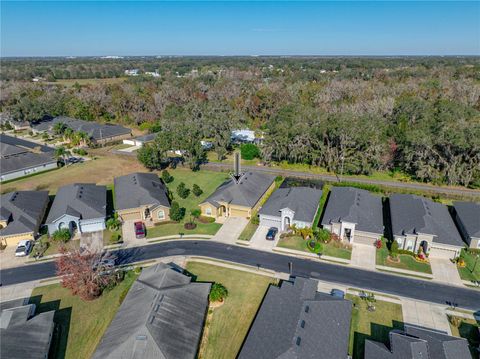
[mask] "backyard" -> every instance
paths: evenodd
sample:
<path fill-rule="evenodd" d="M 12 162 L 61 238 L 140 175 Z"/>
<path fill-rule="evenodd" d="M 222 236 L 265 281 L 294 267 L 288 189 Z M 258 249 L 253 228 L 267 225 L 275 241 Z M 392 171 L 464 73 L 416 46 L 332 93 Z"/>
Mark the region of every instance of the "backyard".
<path fill-rule="evenodd" d="M 465 267 L 459 267 L 458 269 L 461 279 L 465 280 L 474 281 L 480 281 L 480 252 L 476 254 L 471 252 L 468 252 L 464 249 L 462 249 L 461 256 L 465 262 Z"/>
<path fill-rule="evenodd" d="M 311 253 L 320 253 L 326 256 L 336 257 L 343 259 L 351 259 L 351 255 L 352 251 L 349 247 L 340 243 L 336 243 L 333 240 L 328 243 L 321 243 L 317 242 L 317 246 L 316 246 L 314 251 L 310 250 L 308 246 L 308 241 L 303 239 L 301 236 L 293 235 L 295 236 L 286 236 L 282 238 L 277 242 L 279 247 L 291 249 Z"/>
<path fill-rule="evenodd" d="M 385 241 L 382 241 L 382 248 L 376 250 L 376 264 L 378 265 L 401 269 L 409 270 L 423 273 L 432 274 L 430 263 L 418 262 L 412 255 L 408 254 L 397 254 L 398 262 L 394 261 L 389 258 L 389 251 Z"/>
<path fill-rule="evenodd" d="M 189 262 L 186 269 L 193 275 L 196 281 L 217 282 L 225 286 L 228 291 L 228 296 L 223 305 L 214 309 L 209 309 L 209 315 L 204 330 L 204 336 L 198 355 L 199 359 L 222 358 L 235 358 L 239 350 L 267 290 L 269 284 L 273 283 L 274 279 L 237 270 L 196 262 Z"/>
<path fill-rule="evenodd" d="M 400 304 L 383 301 L 374 301 L 375 311 L 369 311 L 366 301 L 358 296 L 347 294 L 346 298 L 352 301 L 354 306 L 352 312 L 352 318 L 349 349 L 349 354 L 353 356 L 353 359 L 364 358 L 364 352 L 365 340 L 369 339 L 388 344 L 389 332 L 393 329 L 403 329 L 403 319 L 402 308 Z"/>
<path fill-rule="evenodd" d="M 479 330 L 480 322 L 474 319 L 469 319 L 461 317 L 455 316 L 449 316 L 449 322 L 451 331 L 453 336 L 461 337 L 467 339 L 469 343 L 469 347 L 471 351 L 473 358 L 478 357 L 478 353 L 476 350 L 480 344 L 480 334 Z"/>
<path fill-rule="evenodd" d="M 59 283 L 35 288 L 30 296 L 30 302 L 35 304 L 37 313 L 55 310 L 54 320 L 56 327 L 52 341 L 50 352 L 50 357 L 57 358 L 90 358 L 101 338 L 114 316 L 130 287 L 136 278 L 136 274 L 130 271 L 126 273 L 125 278 L 122 282 L 112 289 L 103 293 L 101 297 L 95 300 L 86 302 L 71 294 L 70 290 L 63 288 Z"/>

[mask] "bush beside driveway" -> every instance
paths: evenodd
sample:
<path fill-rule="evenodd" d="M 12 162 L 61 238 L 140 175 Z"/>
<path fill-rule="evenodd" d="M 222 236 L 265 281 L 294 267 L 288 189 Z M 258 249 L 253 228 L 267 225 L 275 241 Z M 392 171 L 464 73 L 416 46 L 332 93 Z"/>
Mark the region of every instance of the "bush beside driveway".
<path fill-rule="evenodd" d="M 382 248 L 376 250 L 376 265 L 384 266 L 401 269 L 420 272 L 423 273 L 432 274 L 431 267 L 429 263 L 420 262 L 416 260 L 412 255 L 406 254 L 397 254 L 398 262 L 389 259 L 389 251 L 385 241 L 382 241 Z"/>

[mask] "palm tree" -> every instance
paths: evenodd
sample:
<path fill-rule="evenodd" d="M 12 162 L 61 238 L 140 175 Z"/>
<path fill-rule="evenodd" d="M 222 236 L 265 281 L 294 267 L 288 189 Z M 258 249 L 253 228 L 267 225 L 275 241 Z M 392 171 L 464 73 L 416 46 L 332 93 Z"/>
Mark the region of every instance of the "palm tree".
<path fill-rule="evenodd" d="M 69 141 L 73 139 L 74 133 L 74 131 L 70 128 L 66 128 L 64 131 L 63 135 L 64 139 L 65 140 L 69 140 Z"/>
<path fill-rule="evenodd" d="M 54 154 L 56 159 L 58 160 L 62 159 L 63 163 L 67 164 L 69 163 L 65 160 L 70 156 L 70 151 L 66 150 L 65 147 L 61 146 L 60 146 L 55 149 L 55 153 Z"/>
<path fill-rule="evenodd" d="M 80 143 L 81 143 L 85 146 L 89 146 L 88 145 L 90 141 L 90 138 L 88 134 L 84 131 L 80 131 L 78 132 L 77 132 Z"/>
<path fill-rule="evenodd" d="M 63 135 L 67 127 L 64 123 L 60 122 L 54 125 L 53 130 L 54 134 L 59 135 Z"/>

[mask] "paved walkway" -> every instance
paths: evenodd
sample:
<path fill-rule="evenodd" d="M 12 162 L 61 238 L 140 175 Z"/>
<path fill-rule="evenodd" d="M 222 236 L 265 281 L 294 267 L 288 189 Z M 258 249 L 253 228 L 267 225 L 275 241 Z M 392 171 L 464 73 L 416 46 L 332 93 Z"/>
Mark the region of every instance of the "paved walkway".
<path fill-rule="evenodd" d="M 354 266 L 369 270 L 375 270 L 376 262 L 376 248 L 372 245 L 353 243 L 352 253 L 350 265 Z"/>
<path fill-rule="evenodd" d="M 266 240 L 266 236 L 269 229 L 269 227 L 260 225 L 250 240 L 250 247 L 263 250 L 272 251 L 273 249 L 277 244 L 279 239 L 279 234 L 277 233 L 275 240 Z"/>
<path fill-rule="evenodd" d="M 456 265 L 448 259 L 438 258 L 430 258 L 430 262 L 433 276 L 433 280 L 445 283 L 445 284 L 463 286 L 463 283 L 459 275 Z"/>
<path fill-rule="evenodd" d="M 246 218 L 234 217 L 227 218 L 222 226 L 215 235 L 212 239 L 223 243 L 227 243 L 234 244 L 247 224 L 248 224 L 248 220 Z"/>
<path fill-rule="evenodd" d="M 451 331 L 446 312 L 447 308 L 446 307 L 430 303 L 417 301 L 401 298 L 404 322 L 411 324 L 418 325 L 446 332 L 451 336 Z"/>

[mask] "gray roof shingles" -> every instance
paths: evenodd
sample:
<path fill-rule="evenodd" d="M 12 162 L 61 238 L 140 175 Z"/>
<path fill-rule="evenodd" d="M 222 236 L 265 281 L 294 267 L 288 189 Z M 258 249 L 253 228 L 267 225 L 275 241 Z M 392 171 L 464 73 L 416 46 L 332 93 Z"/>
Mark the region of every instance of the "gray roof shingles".
<path fill-rule="evenodd" d="M 433 242 L 443 244 L 454 246 L 464 246 L 464 243 L 460 235 L 446 206 L 440 203 L 434 202 L 426 198 L 414 195 L 406 194 L 394 194 L 389 197 L 390 207 L 390 213 L 393 235 L 397 235 L 402 236 L 408 234 L 429 234 L 434 236 Z"/>
<path fill-rule="evenodd" d="M 275 176 L 267 174 L 255 172 L 246 172 L 238 184 L 233 179 L 229 179 L 217 188 L 215 192 L 204 201 L 212 204 L 218 207 L 220 202 L 224 202 L 247 207 L 254 207 L 275 180 Z"/>
<path fill-rule="evenodd" d="M 52 335 L 54 327 L 54 311 L 45 312 L 28 319 L 28 315 L 32 310 L 31 304 L 29 305 L 6 309 L 1 312 L 1 317 L 0 340 L 2 344 L 0 347 L 0 357 L 3 359 L 21 359 L 25 358 L 40 359 L 44 359 L 48 354 Z"/>
<path fill-rule="evenodd" d="M 37 131 L 41 131 L 52 132 L 55 124 L 62 123 L 76 132 L 82 131 L 88 134 L 89 137 L 95 140 L 100 140 L 108 138 L 130 134 L 132 130 L 119 125 L 101 124 L 94 122 L 81 120 L 63 116 L 59 116 L 51 119 L 44 120 L 35 125 L 31 126 Z"/>
<path fill-rule="evenodd" d="M 314 188 L 302 187 L 293 187 L 289 188 L 279 188 L 273 193 L 262 207 L 259 213 L 264 215 L 275 216 L 281 216 L 280 209 L 289 208 L 295 212 L 294 216 L 294 220 L 297 220 L 307 222 L 313 222 L 319 203 L 320 199 L 322 195 L 322 191 Z"/>
<path fill-rule="evenodd" d="M 421 359 L 429 358 L 442 359 L 467 359 L 471 358 L 468 343 L 465 339 L 451 336 L 435 330 L 406 324 L 403 331 L 397 330 L 390 331 L 390 343 L 389 348 L 382 343 L 370 340 L 365 340 L 365 359 L 398 359 L 402 358 Z"/>
<path fill-rule="evenodd" d="M 469 237 L 467 240 L 469 240 L 473 237 L 474 238 L 480 238 L 480 203 L 472 202 L 453 202 L 454 208 L 459 218 Z"/>
<path fill-rule="evenodd" d="M 100 186 L 93 184 L 88 184 L 76 183 L 61 187 L 58 191 L 56 195 L 46 221 L 47 224 L 53 223 L 65 214 L 69 214 L 84 220 L 87 219 L 106 218 L 106 186 Z"/>
<path fill-rule="evenodd" d="M 94 359 L 106 358 L 125 359 L 137 358 L 148 359 L 158 358 L 175 359 L 192 359 L 196 357 L 197 350 L 203 328 L 205 316 L 208 305 L 208 297 L 211 285 L 207 283 L 193 283 L 189 277 L 177 272 L 167 265 L 163 264 L 158 264 L 142 271 L 141 275 L 132 286 L 112 322 L 105 333 L 93 356 Z"/>
<path fill-rule="evenodd" d="M 238 357 L 239 359 L 300 358 L 316 358 L 320 359 L 341 358 L 347 358 L 352 307 L 351 302 L 322 293 L 317 292 L 317 281 L 298 277 L 292 282 L 283 282 L 281 287 L 271 286 L 266 295 Z"/>
<path fill-rule="evenodd" d="M 39 226 L 45 213 L 45 209 L 49 200 L 48 191 L 15 191 L 1 195 L 1 209 L 0 211 L 2 219 L 7 220 L 8 222 L 5 228 L 0 229 L 0 236 L 28 233 L 36 230 Z"/>
<path fill-rule="evenodd" d="M 168 197 L 166 187 L 156 174 L 152 173 L 134 173 L 114 178 L 115 198 L 115 205 L 117 210 L 122 210 L 126 209 L 137 208 L 143 205 L 150 205 L 170 207 L 170 203 Z"/>
<path fill-rule="evenodd" d="M 326 225 L 333 223 L 343 222 L 356 223 L 356 230 L 374 233 L 382 234 L 384 229 L 383 218 L 383 210 L 381 197 L 373 195 L 368 191 L 351 187 L 332 187 L 322 219 L 321 224 Z"/>

